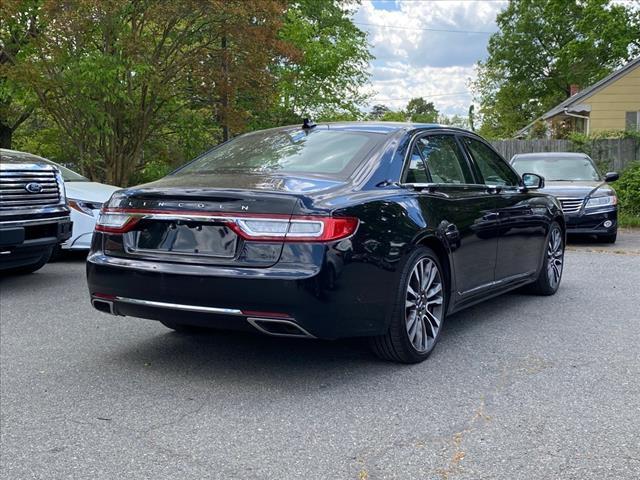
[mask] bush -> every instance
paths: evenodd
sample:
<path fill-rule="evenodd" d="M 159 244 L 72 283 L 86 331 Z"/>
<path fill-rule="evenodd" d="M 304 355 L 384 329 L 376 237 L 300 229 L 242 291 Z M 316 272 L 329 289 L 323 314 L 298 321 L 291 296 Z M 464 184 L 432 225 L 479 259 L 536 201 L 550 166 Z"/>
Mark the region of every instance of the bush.
<path fill-rule="evenodd" d="M 615 184 L 615 188 L 619 199 L 621 212 L 624 218 L 629 220 L 636 219 L 640 219 L 640 162 L 634 162 L 627 167 L 622 173 L 620 178 Z M 627 221 L 622 223 L 637 224 L 640 222 L 634 221 Z"/>

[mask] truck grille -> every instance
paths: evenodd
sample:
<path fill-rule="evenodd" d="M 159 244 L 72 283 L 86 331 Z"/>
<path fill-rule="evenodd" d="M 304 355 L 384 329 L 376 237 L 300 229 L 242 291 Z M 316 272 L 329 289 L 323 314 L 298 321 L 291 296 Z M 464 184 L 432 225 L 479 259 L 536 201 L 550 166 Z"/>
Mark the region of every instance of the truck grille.
<path fill-rule="evenodd" d="M 564 213 L 577 213 L 581 209 L 584 199 L 582 198 L 558 198 L 561 204 Z"/>
<path fill-rule="evenodd" d="M 39 207 L 58 204 L 60 197 L 60 193 L 57 182 L 55 172 L 50 170 L 35 171 L 33 170 L 12 170 L 0 170 L 0 210 L 20 208 Z M 31 191 L 26 188 L 29 184 L 36 184 Z"/>

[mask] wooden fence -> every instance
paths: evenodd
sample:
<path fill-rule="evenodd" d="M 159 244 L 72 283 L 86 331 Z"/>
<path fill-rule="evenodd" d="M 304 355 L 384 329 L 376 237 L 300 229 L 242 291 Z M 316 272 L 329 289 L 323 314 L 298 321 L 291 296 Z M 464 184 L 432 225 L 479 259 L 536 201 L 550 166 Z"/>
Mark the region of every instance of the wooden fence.
<path fill-rule="evenodd" d="M 633 138 L 625 139 L 607 139 L 593 140 L 583 145 L 576 145 L 570 140 L 537 139 L 533 140 L 504 140 L 491 142 L 495 149 L 502 154 L 505 159 L 510 160 L 513 155 L 521 153 L 548 152 L 583 152 L 589 155 L 603 171 L 621 171 L 630 163 L 634 161 L 640 161 L 640 140 Z"/>

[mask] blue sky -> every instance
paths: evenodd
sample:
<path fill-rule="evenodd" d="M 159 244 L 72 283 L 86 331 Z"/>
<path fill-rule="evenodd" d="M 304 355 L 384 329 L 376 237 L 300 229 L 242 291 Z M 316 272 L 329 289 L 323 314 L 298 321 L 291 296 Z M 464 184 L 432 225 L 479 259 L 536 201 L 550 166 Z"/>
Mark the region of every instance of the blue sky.
<path fill-rule="evenodd" d="M 382 103 L 397 109 L 404 107 L 410 98 L 420 96 L 434 102 L 441 112 L 448 115 L 457 114 L 465 116 L 472 101 L 469 83 L 475 76 L 475 64 L 487 55 L 486 46 L 491 33 L 497 30 L 495 23 L 496 14 L 506 5 L 506 1 L 444 0 L 363 0 L 353 16 L 357 26 L 367 32 L 372 53 L 376 58 L 370 66 L 372 84 L 366 92 L 376 92 L 370 105 Z"/>

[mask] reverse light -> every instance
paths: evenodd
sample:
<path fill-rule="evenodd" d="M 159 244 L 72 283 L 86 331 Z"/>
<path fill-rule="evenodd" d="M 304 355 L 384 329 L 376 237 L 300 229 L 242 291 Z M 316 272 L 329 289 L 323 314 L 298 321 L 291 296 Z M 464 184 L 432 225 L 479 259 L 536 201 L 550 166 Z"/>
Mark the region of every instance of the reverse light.
<path fill-rule="evenodd" d="M 114 213 L 106 211 L 101 211 L 96 222 L 95 230 L 97 231 L 111 233 L 125 233 L 133 228 L 139 219 L 139 218 L 126 213 Z"/>
<path fill-rule="evenodd" d="M 289 219 L 249 218 L 238 218 L 228 224 L 239 236 L 250 241 L 263 240 L 267 241 L 281 239 L 287 242 L 305 242 L 314 241 L 323 242 L 339 240 L 355 234 L 359 222 L 357 218 L 347 217 L 294 216 Z"/>

